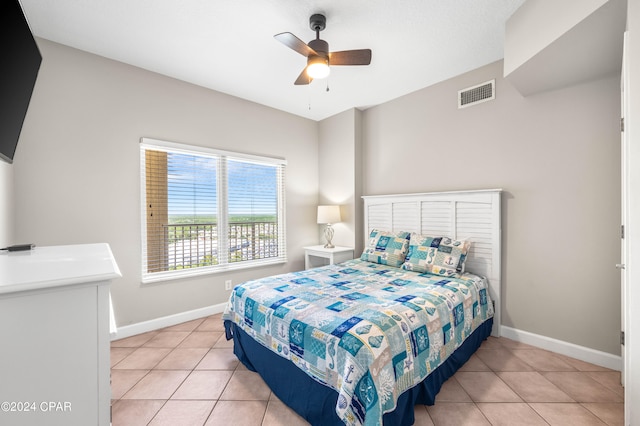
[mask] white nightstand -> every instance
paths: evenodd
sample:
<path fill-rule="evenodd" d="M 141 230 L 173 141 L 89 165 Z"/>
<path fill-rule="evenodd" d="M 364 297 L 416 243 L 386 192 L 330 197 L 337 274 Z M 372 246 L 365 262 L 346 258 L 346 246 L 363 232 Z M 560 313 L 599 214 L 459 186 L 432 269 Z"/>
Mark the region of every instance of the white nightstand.
<path fill-rule="evenodd" d="M 333 248 L 326 248 L 322 245 L 318 245 L 316 246 L 312 246 L 304 247 L 305 253 L 305 269 L 308 269 L 321 266 L 334 264 L 353 259 L 354 252 L 353 248 L 337 246 Z"/>

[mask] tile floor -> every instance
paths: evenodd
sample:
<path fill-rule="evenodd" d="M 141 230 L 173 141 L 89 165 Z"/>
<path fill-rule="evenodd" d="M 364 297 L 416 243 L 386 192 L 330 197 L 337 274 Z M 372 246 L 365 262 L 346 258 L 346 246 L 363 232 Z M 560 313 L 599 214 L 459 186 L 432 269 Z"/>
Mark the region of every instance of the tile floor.
<path fill-rule="evenodd" d="M 158 425 L 184 426 L 221 425 L 247 426 L 302 425 L 308 424 L 275 397 L 257 374 L 247 370 L 232 353 L 232 341 L 226 341 L 220 314 L 111 342 L 112 406 L 113 426 Z M 623 425 L 623 389 L 620 384 L 620 373 L 503 338 L 490 337 L 464 366 L 444 384 L 434 406 L 415 406 L 416 425 L 563 425 Z"/>

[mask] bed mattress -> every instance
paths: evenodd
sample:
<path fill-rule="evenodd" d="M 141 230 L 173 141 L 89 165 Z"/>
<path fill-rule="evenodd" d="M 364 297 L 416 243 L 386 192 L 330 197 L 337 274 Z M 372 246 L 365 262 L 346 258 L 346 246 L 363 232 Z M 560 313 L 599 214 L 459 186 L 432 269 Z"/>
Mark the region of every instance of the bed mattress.
<path fill-rule="evenodd" d="M 415 272 L 360 260 L 352 260 L 345 263 L 254 280 L 235 287 L 223 315 L 230 336 L 235 328 L 280 359 L 286 360 L 315 382 L 334 391 L 336 395 L 332 407 L 338 419 L 348 425 L 366 425 L 383 424 L 383 415 L 395 411 L 402 395 L 418 386 L 450 358 L 480 326 L 484 329 L 479 338 L 484 340 L 490 331 L 493 308 L 488 291 L 488 283 L 484 278 L 468 273 L 447 277 Z M 473 343 L 461 363 L 480 345 Z M 291 382 L 294 396 L 299 382 Z M 304 389 L 297 389 L 300 398 L 304 398 Z M 445 381 L 457 367 L 443 376 Z"/>

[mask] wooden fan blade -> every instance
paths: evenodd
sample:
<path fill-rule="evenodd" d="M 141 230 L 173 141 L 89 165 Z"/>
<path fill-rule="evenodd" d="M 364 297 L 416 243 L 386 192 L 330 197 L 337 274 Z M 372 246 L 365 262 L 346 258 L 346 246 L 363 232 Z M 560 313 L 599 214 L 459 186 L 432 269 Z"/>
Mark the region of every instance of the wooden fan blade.
<path fill-rule="evenodd" d="M 307 71 L 306 67 L 305 67 L 298 77 L 294 83 L 294 85 L 306 85 L 310 84 L 313 79 L 307 75 Z"/>
<path fill-rule="evenodd" d="M 353 50 L 333 52 L 329 53 L 329 57 L 330 65 L 370 65 L 372 53 L 370 49 L 361 49 L 359 50 Z"/>
<path fill-rule="evenodd" d="M 274 38 L 295 51 L 306 57 L 310 55 L 317 55 L 317 53 L 305 43 L 293 34 L 289 32 L 283 32 L 285 33 L 275 34 Z"/>

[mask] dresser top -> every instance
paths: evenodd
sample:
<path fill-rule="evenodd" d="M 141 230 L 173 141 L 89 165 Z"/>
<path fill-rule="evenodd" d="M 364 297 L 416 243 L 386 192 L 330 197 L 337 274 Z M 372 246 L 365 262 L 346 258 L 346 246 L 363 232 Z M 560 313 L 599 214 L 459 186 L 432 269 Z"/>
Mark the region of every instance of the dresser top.
<path fill-rule="evenodd" d="M 13 252 L 0 252 L 0 295 L 25 291 L 52 288 L 71 285 L 101 281 L 107 281 L 122 276 L 108 244 L 104 243 L 91 244 L 37 247 L 29 251 Z"/>

